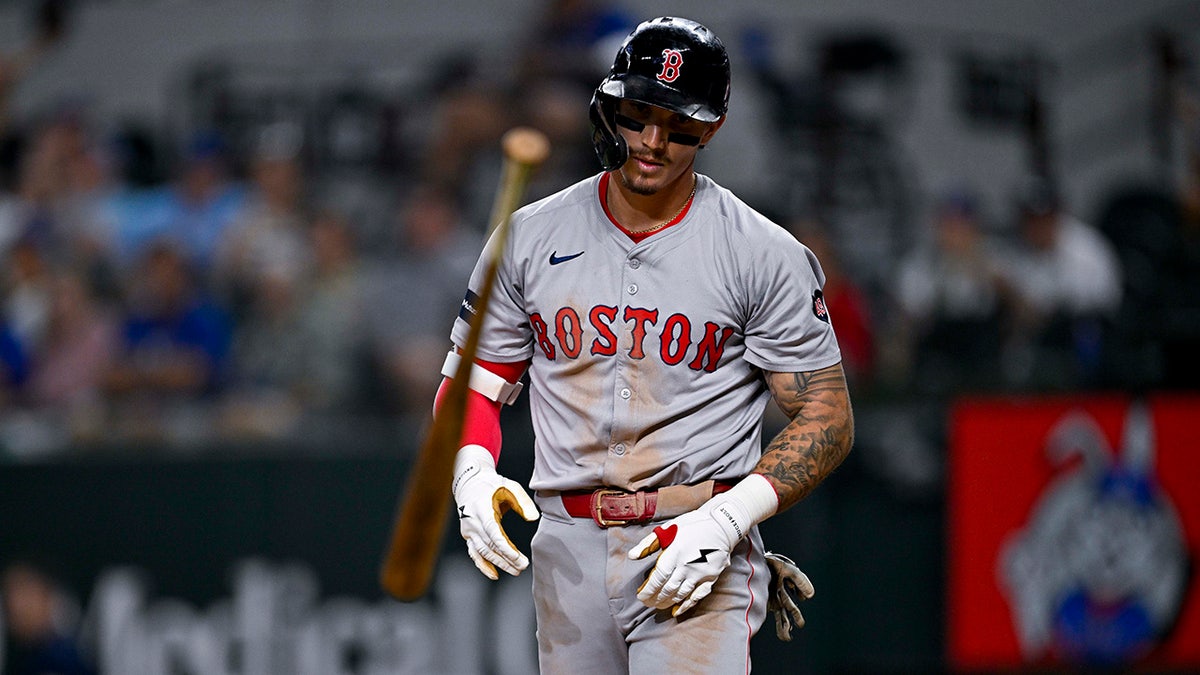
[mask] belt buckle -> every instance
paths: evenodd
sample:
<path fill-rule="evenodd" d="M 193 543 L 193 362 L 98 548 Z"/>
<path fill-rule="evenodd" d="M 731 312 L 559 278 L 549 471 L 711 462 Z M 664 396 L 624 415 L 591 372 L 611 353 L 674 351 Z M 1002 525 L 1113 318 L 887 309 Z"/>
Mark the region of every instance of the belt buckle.
<path fill-rule="evenodd" d="M 623 520 L 610 520 L 603 517 L 601 504 L 602 498 L 606 496 L 618 496 L 629 493 L 622 490 L 607 488 L 603 488 L 597 490 L 592 493 L 591 504 L 592 517 L 599 527 L 603 529 L 613 526 L 618 526 L 623 525 L 629 521 Z"/>

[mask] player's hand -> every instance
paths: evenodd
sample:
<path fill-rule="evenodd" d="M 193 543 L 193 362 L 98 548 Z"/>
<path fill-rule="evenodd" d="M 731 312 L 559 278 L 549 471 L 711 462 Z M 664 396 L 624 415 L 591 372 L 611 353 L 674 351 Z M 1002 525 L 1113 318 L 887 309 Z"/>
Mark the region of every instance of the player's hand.
<path fill-rule="evenodd" d="M 798 603 L 813 597 L 815 590 L 810 580 L 795 564 L 791 559 L 779 554 L 768 552 L 764 555 L 770 571 L 768 610 L 774 614 L 777 637 L 783 641 L 791 641 L 791 630 L 802 628 L 805 624 L 805 620 L 798 607 Z"/>
<path fill-rule="evenodd" d="M 630 559 L 641 559 L 656 551 L 661 551 L 652 570 L 636 596 L 645 604 L 659 610 L 672 608 L 672 616 L 678 616 L 688 611 L 710 593 L 717 578 L 729 566 L 731 550 L 754 523 L 739 500 L 717 495 L 696 510 L 679 516 L 656 528 L 629 552 Z"/>
<path fill-rule="evenodd" d="M 518 551 L 501 526 L 502 514 L 511 509 L 527 521 L 536 520 L 540 515 L 533 501 L 519 484 L 496 473 L 493 458 L 489 451 L 478 445 L 468 445 L 459 450 L 456 456 L 452 491 L 456 502 L 461 534 L 466 542 L 469 555 L 478 569 L 489 579 L 498 580 L 497 566 L 514 577 L 529 565 L 528 558 Z"/>

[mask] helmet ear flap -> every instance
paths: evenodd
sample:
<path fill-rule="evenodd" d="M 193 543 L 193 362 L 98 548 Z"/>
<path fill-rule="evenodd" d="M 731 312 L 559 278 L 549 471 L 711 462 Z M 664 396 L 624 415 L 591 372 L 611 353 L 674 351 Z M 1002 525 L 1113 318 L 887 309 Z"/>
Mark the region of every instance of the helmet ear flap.
<path fill-rule="evenodd" d="M 625 140 L 615 128 L 615 101 L 597 91 L 593 96 L 589 111 L 589 116 L 592 128 L 592 145 L 603 171 L 612 171 L 622 166 L 628 158 L 628 149 Z"/>

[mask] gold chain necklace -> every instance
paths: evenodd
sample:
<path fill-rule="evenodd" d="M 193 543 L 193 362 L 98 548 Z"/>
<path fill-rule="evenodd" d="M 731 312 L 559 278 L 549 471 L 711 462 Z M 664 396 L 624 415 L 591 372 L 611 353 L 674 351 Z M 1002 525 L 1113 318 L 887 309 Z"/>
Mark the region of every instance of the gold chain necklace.
<path fill-rule="evenodd" d="M 639 231 L 634 234 L 640 235 L 652 233 L 662 229 L 677 219 L 690 204 L 695 194 L 697 181 L 693 176 L 693 185 L 689 196 L 675 214 L 668 219 L 648 229 Z"/>

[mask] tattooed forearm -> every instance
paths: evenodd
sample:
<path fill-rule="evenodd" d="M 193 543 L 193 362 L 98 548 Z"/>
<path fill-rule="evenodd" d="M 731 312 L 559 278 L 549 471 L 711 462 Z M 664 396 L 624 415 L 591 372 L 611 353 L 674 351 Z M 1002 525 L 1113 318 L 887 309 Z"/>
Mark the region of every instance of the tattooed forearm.
<path fill-rule="evenodd" d="M 767 382 L 774 399 L 791 421 L 769 444 L 756 469 L 774 485 L 780 497 L 780 511 L 790 507 L 804 498 L 843 461 L 853 444 L 854 422 L 844 374 L 840 365 L 805 373 L 767 373 Z"/>

